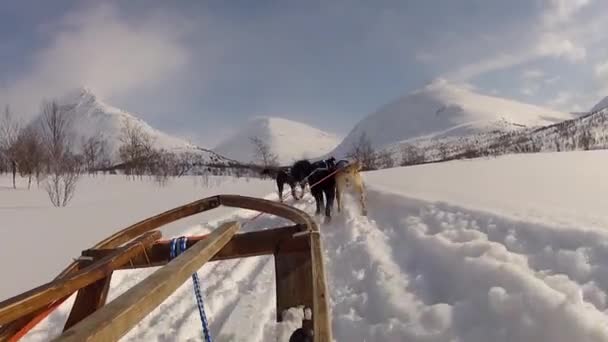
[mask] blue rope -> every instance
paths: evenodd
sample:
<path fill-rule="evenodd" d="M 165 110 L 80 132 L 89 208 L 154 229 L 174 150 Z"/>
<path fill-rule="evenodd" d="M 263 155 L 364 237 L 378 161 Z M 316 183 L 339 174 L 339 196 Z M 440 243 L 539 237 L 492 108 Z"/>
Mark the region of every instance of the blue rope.
<path fill-rule="evenodd" d="M 193 287 L 202 324 L 203 332 L 203 337 L 206 342 L 212 342 L 212 340 L 208 325 L 208 322 L 204 308 L 204 304 L 203 299 L 201 292 L 200 280 L 197 272 L 192 274 Z M 170 245 L 170 260 L 176 257 L 187 249 L 187 237 L 181 237 L 172 239 Z"/>

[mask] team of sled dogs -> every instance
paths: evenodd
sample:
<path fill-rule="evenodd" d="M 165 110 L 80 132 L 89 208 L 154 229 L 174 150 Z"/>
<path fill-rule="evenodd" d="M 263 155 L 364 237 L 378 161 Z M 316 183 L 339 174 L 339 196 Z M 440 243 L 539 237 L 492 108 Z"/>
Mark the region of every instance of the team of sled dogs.
<path fill-rule="evenodd" d="M 325 208 L 325 215 L 328 221 L 331 217 L 332 206 L 335 198 L 339 212 L 342 208 L 342 197 L 344 193 L 352 188 L 358 195 L 362 214 L 366 216 L 367 212 L 365 202 L 365 190 L 362 178 L 360 173 L 361 169 L 361 163 L 357 161 L 350 161 L 344 160 L 336 161 L 334 157 L 327 159 L 314 162 L 307 160 L 301 160 L 296 162 L 290 167 L 285 167 L 274 170 L 274 176 L 278 187 L 279 200 L 283 203 L 283 194 L 284 184 L 290 185 L 292 197 L 297 200 L 299 199 L 296 192 L 296 186 L 299 185 L 303 194 L 306 186 L 308 185 L 316 203 L 316 215 L 321 214 L 322 209 Z M 272 171 L 268 170 L 263 171 L 267 174 Z"/>

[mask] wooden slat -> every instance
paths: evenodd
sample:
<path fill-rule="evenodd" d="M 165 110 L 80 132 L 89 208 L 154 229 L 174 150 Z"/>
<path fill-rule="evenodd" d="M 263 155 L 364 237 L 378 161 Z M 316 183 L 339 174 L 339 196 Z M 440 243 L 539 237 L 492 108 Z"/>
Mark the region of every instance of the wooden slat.
<path fill-rule="evenodd" d="M 63 333 L 56 341 L 117 341 L 142 319 L 167 298 L 195 272 L 227 243 L 239 228 L 239 224 L 235 222 L 229 222 L 212 232 L 208 238 L 200 241 L 192 247 L 141 282 L 133 287 L 117 298 Z"/>
<path fill-rule="evenodd" d="M 192 215 L 213 209 L 220 205 L 218 197 L 215 196 L 195 201 L 190 203 L 170 210 L 132 225 L 99 242 L 94 248 L 113 248 L 123 244 L 146 232 L 160 227 L 164 225 Z"/>
<path fill-rule="evenodd" d="M 66 277 L 46 284 L 33 289 L 15 297 L 8 299 L 0 303 L 0 324 L 5 324 L 13 321 L 23 316 L 41 309 L 50 304 L 73 293 L 78 290 L 96 281 L 105 277 L 116 268 L 126 263 L 135 255 L 141 251 L 142 246 L 149 245 L 161 237 L 160 231 L 153 231 L 145 234 L 136 240 L 121 248 L 117 249 L 115 253 L 107 256 L 103 259 L 77 272 Z"/>
<path fill-rule="evenodd" d="M 313 309 L 314 334 L 316 342 L 332 342 L 331 320 L 328 302 L 328 294 L 322 248 L 320 236 L 316 223 L 313 227 L 313 232 L 310 237 L 313 285 L 314 286 Z"/>
<path fill-rule="evenodd" d="M 219 200 L 222 205 L 241 208 L 263 212 L 288 219 L 297 224 L 301 224 L 307 226 L 315 222 L 306 213 L 296 208 L 277 202 L 256 198 L 237 195 L 218 195 Z"/>
<path fill-rule="evenodd" d="M 68 329 L 104 305 L 105 305 L 111 281 L 112 273 L 109 274 L 109 275 L 79 290 L 71 311 L 69 316 L 64 326 L 64 331 Z"/>
<path fill-rule="evenodd" d="M 292 253 L 288 254 L 280 252 L 275 255 L 276 298 L 277 312 L 277 321 L 282 321 L 282 311 L 301 305 L 308 308 L 312 308 L 314 304 L 313 298 L 314 294 L 312 270 L 312 263 L 309 249 L 303 253 Z"/>
<path fill-rule="evenodd" d="M 281 250 L 286 253 L 295 253 L 309 250 L 309 242 L 306 236 L 294 237 L 294 234 L 302 231 L 301 225 L 296 225 L 258 231 L 237 234 L 209 261 L 215 261 L 231 259 L 274 254 L 280 246 Z M 147 249 L 145 254 L 141 253 L 133 258 L 130 263 L 123 265 L 120 269 L 127 269 L 162 266 L 168 262 L 169 252 L 169 241 L 158 241 Z M 115 249 L 91 249 L 83 251 L 83 255 L 92 257 L 96 259 L 100 259 L 115 251 Z M 201 240 L 208 238 L 208 235 L 189 237 L 187 243 L 188 248 Z"/>

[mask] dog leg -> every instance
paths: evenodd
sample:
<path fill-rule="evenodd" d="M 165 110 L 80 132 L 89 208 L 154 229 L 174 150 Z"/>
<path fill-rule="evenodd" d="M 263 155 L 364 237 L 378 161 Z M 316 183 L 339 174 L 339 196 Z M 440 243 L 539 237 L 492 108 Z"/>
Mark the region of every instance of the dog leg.
<path fill-rule="evenodd" d="M 295 185 L 295 184 L 291 185 L 290 184 L 291 189 L 291 193 L 293 198 L 297 201 L 299 198 L 297 196 Z"/>
<path fill-rule="evenodd" d="M 341 181 L 340 177 L 336 177 L 336 182 L 335 195 L 337 203 L 338 212 L 341 212 L 342 208 L 341 203 L 341 192 L 342 188 Z"/>
<path fill-rule="evenodd" d="M 320 195 L 317 191 L 313 195 L 314 199 L 315 197 L 316 206 L 316 210 L 315 214 L 320 216 L 322 207 L 323 201 L 323 196 L 322 192 Z"/>
<path fill-rule="evenodd" d="M 279 200 L 282 204 L 283 200 L 283 184 L 279 182 L 277 182 L 278 190 L 278 194 Z"/>
<path fill-rule="evenodd" d="M 335 187 L 331 187 L 325 190 L 326 203 L 326 206 L 325 211 L 326 219 L 331 219 L 331 213 L 335 196 Z"/>
<path fill-rule="evenodd" d="M 360 193 L 360 202 L 363 216 L 367 216 L 366 199 L 365 192 L 365 188 L 363 183 L 361 181 L 359 189 Z"/>

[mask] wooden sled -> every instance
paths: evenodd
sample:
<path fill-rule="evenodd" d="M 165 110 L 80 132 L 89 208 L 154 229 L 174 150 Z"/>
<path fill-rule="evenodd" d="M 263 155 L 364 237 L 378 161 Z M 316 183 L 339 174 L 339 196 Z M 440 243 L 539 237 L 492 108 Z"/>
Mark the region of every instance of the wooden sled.
<path fill-rule="evenodd" d="M 332 341 L 326 282 L 319 230 L 313 219 L 303 211 L 283 204 L 256 198 L 234 195 L 220 195 L 206 198 L 178 207 L 125 228 L 86 250 L 52 281 L 0 303 L 0 341 L 17 341 L 76 291 L 77 295 L 61 336 L 54 341 L 115 341 L 122 337 L 155 308 L 159 305 L 208 261 L 213 261 L 264 255 L 274 255 L 276 280 L 277 321 L 281 321 L 281 314 L 284 310 L 301 305 L 312 310 L 312 319 L 303 322 L 304 328 L 314 331 L 314 341 L 327 342 Z M 290 226 L 237 234 L 241 224 L 234 222 L 225 223 L 207 235 L 188 238 L 188 250 L 169 262 L 169 241 L 160 240 L 161 232 L 155 229 L 174 221 L 221 206 L 221 205 L 259 211 L 285 218 L 293 222 Z M 143 267 L 162 266 L 148 277 L 106 305 L 106 300 L 113 271 Z"/>

